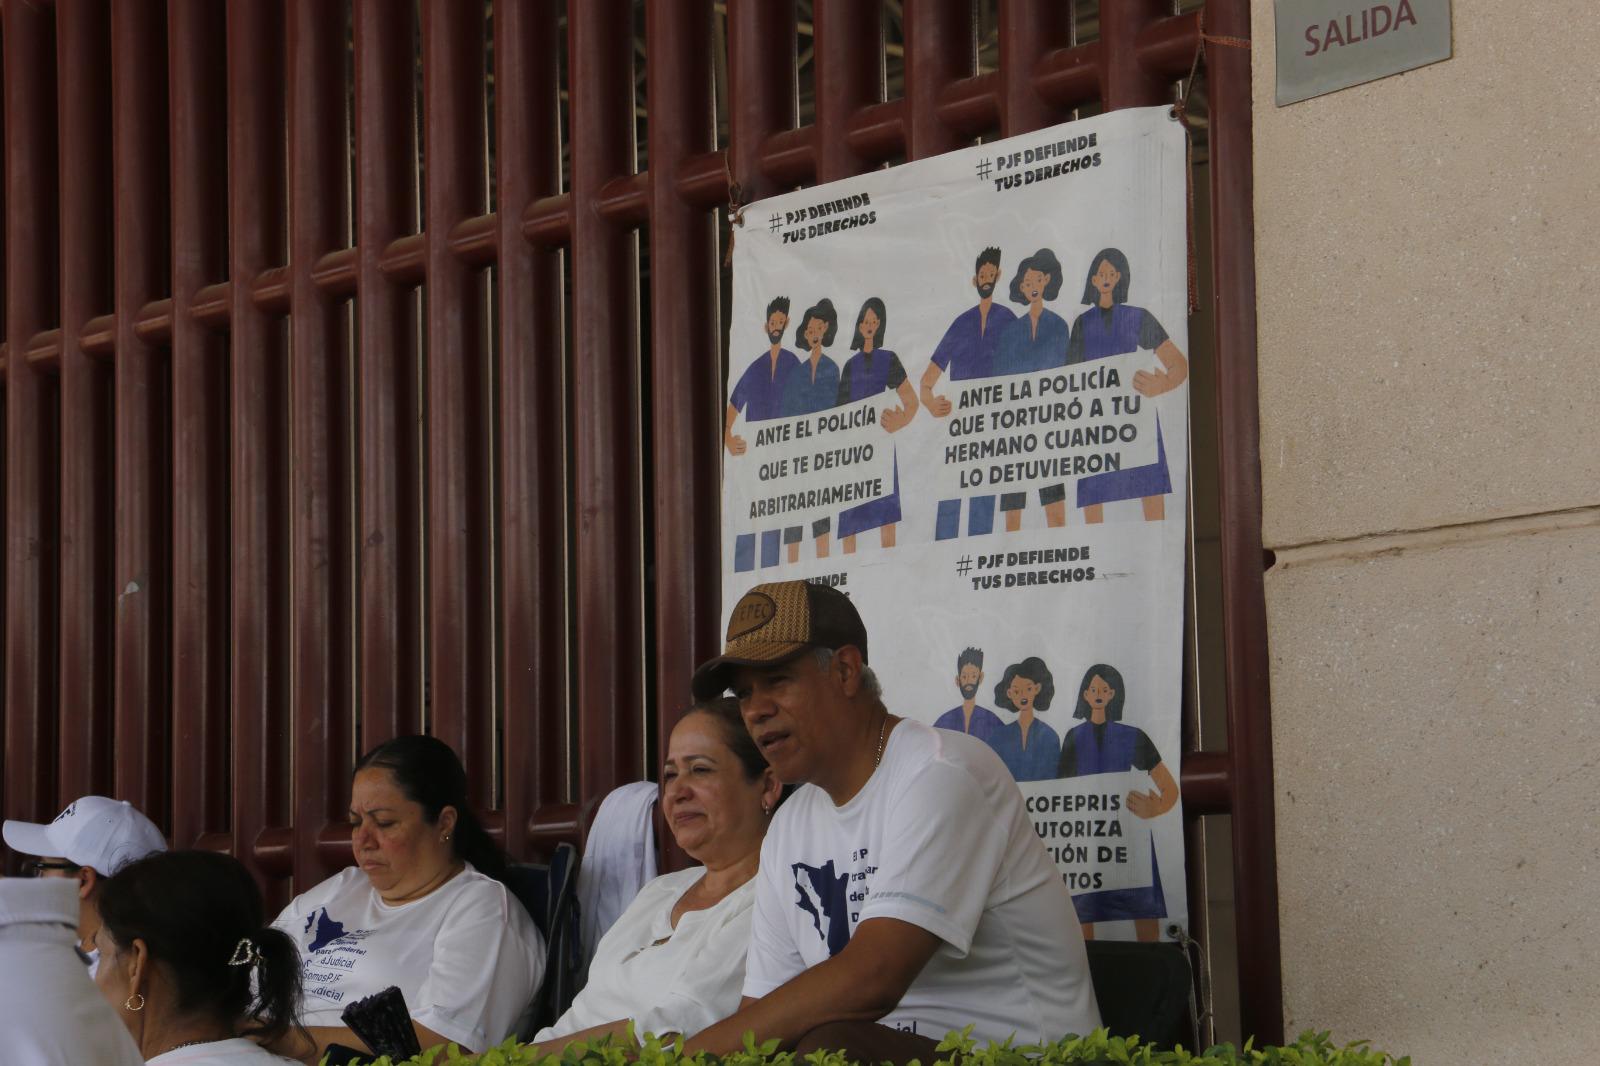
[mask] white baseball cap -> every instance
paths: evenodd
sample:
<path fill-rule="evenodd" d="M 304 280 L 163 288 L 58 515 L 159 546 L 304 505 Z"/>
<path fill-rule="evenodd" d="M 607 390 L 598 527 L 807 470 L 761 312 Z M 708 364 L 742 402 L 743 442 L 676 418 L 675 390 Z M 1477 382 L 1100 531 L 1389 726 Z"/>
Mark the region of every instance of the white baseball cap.
<path fill-rule="evenodd" d="M 72 803 L 47 825 L 6 819 L 3 825 L 3 840 L 14 852 L 36 856 L 61 856 L 78 865 L 91 867 L 104 876 L 109 876 L 128 863 L 153 853 L 167 850 L 165 839 L 153 823 L 129 803 L 98 796 L 86 796 Z"/>

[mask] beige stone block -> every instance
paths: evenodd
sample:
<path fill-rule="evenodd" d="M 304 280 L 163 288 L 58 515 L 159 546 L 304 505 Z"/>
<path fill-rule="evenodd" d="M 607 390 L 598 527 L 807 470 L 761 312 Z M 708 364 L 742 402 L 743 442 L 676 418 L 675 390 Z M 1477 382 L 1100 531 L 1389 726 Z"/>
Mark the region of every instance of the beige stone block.
<path fill-rule="evenodd" d="M 1454 59 L 1279 109 L 1274 104 L 1273 4 L 1254 3 L 1254 154 L 1264 538 L 1271 547 L 1600 504 L 1600 198 L 1600 94 L 1584 90 L 1573 66 L 1600 51 L 1600 19 L 1579 0 L 1530 0 L 1511 9 L 1493 0 L 1455 0 Z"/>
<path fill-rule="evenodd" d="M 1595 1010 L 1600 934 L 1600 701 L 1600 524 L 1404 547 L 1366 558 L 1310 559 L 1292 551 L 1268 577 L 1283 959 L 1287 1030 L 1331 1028 L 1339 1041 L 1365 1038 L 1422 1066 L 1509 1062 L 1594 1062 L 1600 1053 L 1600 1011 Z"/>

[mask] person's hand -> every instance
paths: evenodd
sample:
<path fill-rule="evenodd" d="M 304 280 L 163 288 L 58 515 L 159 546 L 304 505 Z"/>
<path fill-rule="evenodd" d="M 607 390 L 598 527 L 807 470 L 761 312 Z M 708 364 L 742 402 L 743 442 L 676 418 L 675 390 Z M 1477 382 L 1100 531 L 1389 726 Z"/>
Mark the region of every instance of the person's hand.
<path fill-rule="evenodd" d="M 929 392 L 923 396 L 923 401 L 926 408 L 934 417 L 942 418 L 948 416 L 954 407 L 948 398 Z"/>
<path fill-rule="evenodd" d="M 1126 798 L 1126 805 L 1129 811 L 1138 817 L 1148 819 L 1158 816 L 1161 812 L 1160 806 L 1161 798 L 1158 790 L 1152 789 L 1146 792 L 1134 790 L 1129 792 Z"/>
<path fill-rule="evenodd" d="M 734 455 L 741 455 L 745 454 L 747 447 L 745 440 L 742 437 L 729 433 L 725 435 L 725 444 L 729 452 Z"/>
<path fill-rule="evenodd" d="M 907 425 L 912 419 L 912 415 L 904 406 L 887 408 L 883 413 L 880 422 L 886 432 L 893 433 Z"/>
<path fill-rule="evenodd" d="M 1131 383 L 1135 391 L 1146 397 L 1155 397 L 1172 390 L 1180 382 L 1164 371 L 1156 371 L 1140 370 L 1135 372 Z"/>

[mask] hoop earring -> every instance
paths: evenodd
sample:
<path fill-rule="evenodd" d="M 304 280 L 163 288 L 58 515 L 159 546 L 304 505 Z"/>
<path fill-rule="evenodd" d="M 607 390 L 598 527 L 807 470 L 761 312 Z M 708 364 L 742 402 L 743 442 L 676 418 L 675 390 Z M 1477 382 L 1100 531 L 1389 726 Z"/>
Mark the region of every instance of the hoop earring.
<path fill-rule="evenodd" d="M 130 1012 L 137 1012 L 143 1009 L 145 1005 L 145 997 L 140 993 L 135 992 L 128 997 L 124 1004 L 124 1009 Z M 136 998 L 137 1004 L 133 1003 Z"/>

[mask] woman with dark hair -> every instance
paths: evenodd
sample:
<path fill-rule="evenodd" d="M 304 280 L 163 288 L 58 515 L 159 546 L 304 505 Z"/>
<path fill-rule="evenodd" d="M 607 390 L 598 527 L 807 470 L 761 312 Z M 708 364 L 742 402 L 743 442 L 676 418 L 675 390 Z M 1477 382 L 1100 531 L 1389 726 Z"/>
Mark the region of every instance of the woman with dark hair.
<path fill-rule="evenodd" d="M 513 1033 L 531 1003 L 543 972 L 544 944 L 529 915 L 501 881 L 506 861 L 468 805 L 465 772 L 454 750 L 434 737 L 396 737 L 367 753 L 355 766 L 350 803 L 351 845 L 356 863 L 293 900 L 274 924 L 294 938 L 303 960 L 305 988 L 301 1013 L 315 1048 L 285 1048 L 313 1063 L 333 1042 L 362 1050 L 365 1044 L 340 1021 L 344 1006 L 393 985 L 401 990 L 422 1048 L 450 1042 L 480 1053 Z"/>
<path fill-rule="evenodd" d="M 1002 679 L 995 687 L 995 706 L 1014 712 L 1018 718 L 1002 725 L 990 744 L 1018 782 L 1051 779 L 1055 777 L 1060 753 L 1060 739 L 1051 726 L 1035 718 L 1036 713 L 1047 711 L 1053 702 L 1054 692 L 1053 675 L 1040 657 L 1030 657 L 1008 666 Z"/>
<path fill-rule="evenodd" d="M 1018 374 L 1061 366 L 1065 361 L 1070 329 L 1062 317 L 1044 306 L 1045 302 L 1055 300 L 1062 286 L 1062 268 L 1052 249 L 1042 248 L 1020 262 L 1010 285 L 1010 302 L 1027 305 L 1027 311 L 1006 326 L 1000 337 L 994 363 L 994 374 Z"/>
<path fill-rule="evenodd" d="M 803 312 L 795 333 L 795 343 L 803 349 L 799 365 L 789 375 L 784 384 L 780 413 L 784 417 L 814 413 L 834 407 L 838 396 L 839 370 L 836 362 L 822 352 L 834 342 L 838 328 L 837 313 L 830 299 L 823 298 Z M 812 522 L 812 535 L 816 542 L 817 558 L 828 557 L 831 518 L 825 517 Z M 784 528 L 783 539 L 790 564 L 798 561 L 803 528 L 797 525 Z"/>
<path fill-rule="evenodd" d="M 551 1053 L 573 1040 L 623 1034 L 631 1020 L 636 1040 L 648 1032 L 690 1036 L 739 1008 L 753 910 L 755 874 L 767 825 L 782 796 L 781 788 L 742 720 L 737 699 L 726 697 L 696 703 L 673 728 L 662 773 L 661 810 L 679 846 L 703 865 L 659 877 L 647 884 L 598 944 L 586 985 L 557 1023 L 536 1035 Z"/>
<path fill-rule="evenodd" d="M 1141 729 L 1121 722 L 1127 690 L 1119 670 L 1106 664 L 1094 664 L 1084 673 L 1073 717 L 1084 720 L 1068 732 L 1062 744 L 1058 776 L 1065 778 L 1139 770 L 1149 774 L 1155 787 L 1148 791 L 1130 790 L 1125 799 L 1127 810 L 1141 819 L 1153 819 L 1172 809 L 1179 797 L 1178 785 L 1152 742 Z M 1159 920 L 1167 914 L 1151 837 L 1152 884 L 1145 887 L 1105 889 L 1073 896 L 1085 937 L 1092 938 L 1096 921 L 1134 920 L 1138 940 L 1151 942 L 1160 939 Z"/>
<path fill-rule="evenodd" d="M 145 1060 L 150 1063 L 223 1066 L 288 1062 L 259 1045 L 280 1041 L 295 1029 L 295 1010 L 301 987 L 299 957 L 289 936 L 266 926 L 262 896 L 251 874 L 237 859 L 215 852 L 179 851 L 153 854 L 129 864 L 102 883 L 99 904 L 100 927 L 95 936 L 101 960 L 94 979 L 102 994 L 118 1011 Z"/>
<path fill-rule="evenodd" d="M 887 329 L 887 316 L 883 299 L 874 296 L 867 299 L 859 311 L 850 346 L 856 353 L 847 362 L 840 376 L 836 404 L 843 405 L 887 392 L 897 393 L 902 406 L 887 408 L 882 412 L 880 426 L 891 435 L 911 422 L 920 407 L 917 396 L 896 353 L 881 348 Z M 889 495 L 850 507 L 840 514 L 838 531 L 845 554 L 855 552 L 855 534 L 875 528 L 880 529 L 880 545 L 886 549 L 895 545 L 896 525 L 901 517 L 897 462 L 896 458 L 892 491 Z"/>
<path fill-rule="evenodd" d="M 804 312 L 796 329 L 795 342 L 803 351 L 799 372 L 793 373 L 785 383 L 783 409 L 785 415 L 805 414 L 828 409 L 835 405 L 839 373 L 837 364 L 822 351 L 835 341 L 838 327 L 837 313 L 830 299 L 822 298 Z"/>
<path fill-rule="evenodd" d="M 1071 329 L 1062 317 L 1043 305 L 1058 296 L 1062 286 L 1062 268 L 1053 250 L 1042 248 L 1019 263 L 1010 287 L 1010 299 L 1014 303 L 1027 305 L 1027 311 L 1005 326 L 999 337 L 993 364 L 993 375 L 1022 374 L 1062 366 L 1065 362 Z M 1039 499 L 1046 512 L 1048 524 L 1053 527 L 1065 524 L 1065 485 L 1053 484 L 1039 489 Z M 1007 532 L 1020 529 L 1027 497 L 1025 492 L 1000 493 L 999 509 L 1005 515 Z"/>
<path fill-rule="evenodd" d="M 1075 320 L 1066 360 L 1071 364 L 1151 349 L 1164 368 L 1160 371 L 1140 370 L 1133 375 L 1132 386 L 1141 396 L 1152 398 L 1180 387 L 1188 375 L 1188 361 L 1149 310 L 1127 304 L 1132 272 L 1125 254 L 1117 248 L 1105 248 L 1092 259 L 1081 302 L 1092 306 Z M 1087 523 L 1102 522 L 1104 503 L 1130 499 L 1141 499 L 1145 521 L 1160 521 L 1165 517 L 1164 496 L 1172 491 L 1159 420 L 1156 421 L 1157 459 L 1153 464 L 1080 478 L 1077 483 L 1077 503 Z"/>

